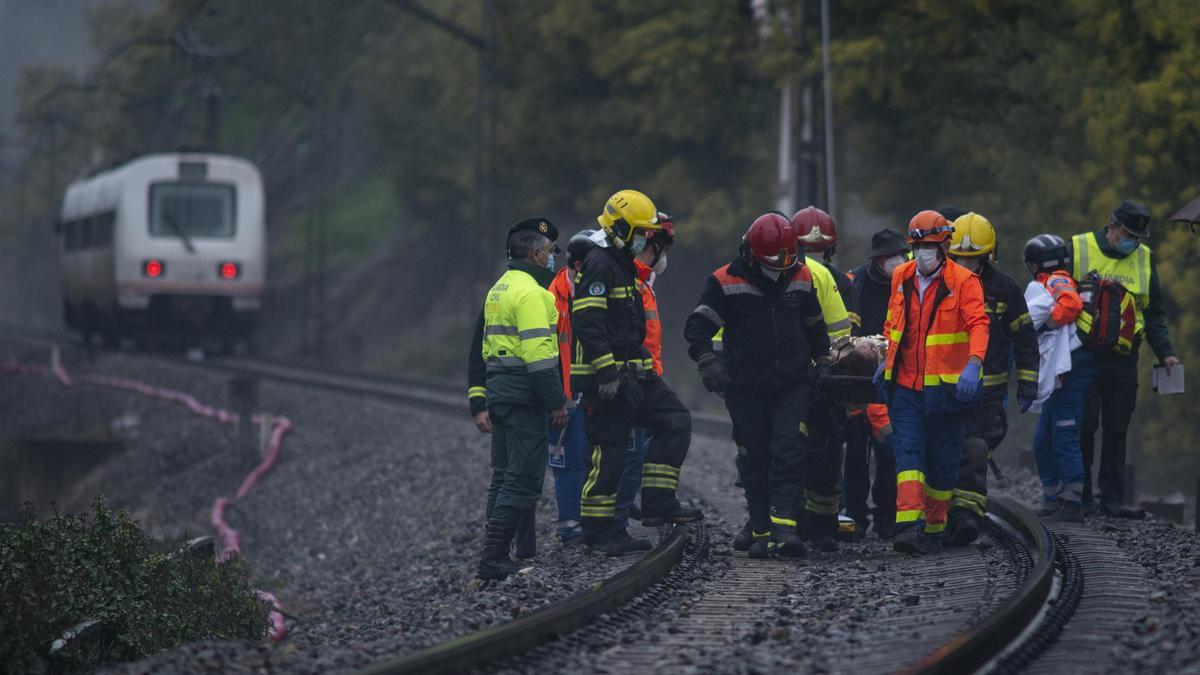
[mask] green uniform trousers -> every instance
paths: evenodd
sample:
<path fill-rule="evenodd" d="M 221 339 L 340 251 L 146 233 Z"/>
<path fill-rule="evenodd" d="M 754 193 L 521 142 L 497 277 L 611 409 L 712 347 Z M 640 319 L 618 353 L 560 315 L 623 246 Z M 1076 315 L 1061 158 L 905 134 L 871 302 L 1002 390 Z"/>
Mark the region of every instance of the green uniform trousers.
<path fill-rule="evenodd" d="M 488 407 L 493 426 L 491 459 L 492 477 L 487 496 L 487 518 L 503 521 L 515 520 L 522 512 L 534 507 L 542 491 L 548 448 L 547 411 L 540 407 L 497 403 Z"/>

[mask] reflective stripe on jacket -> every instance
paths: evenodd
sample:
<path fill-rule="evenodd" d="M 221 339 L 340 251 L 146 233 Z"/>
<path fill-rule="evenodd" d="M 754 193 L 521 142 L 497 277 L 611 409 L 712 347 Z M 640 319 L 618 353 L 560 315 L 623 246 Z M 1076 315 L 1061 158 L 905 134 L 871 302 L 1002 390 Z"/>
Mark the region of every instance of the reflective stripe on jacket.
<path fill-rule="evenodd" d="M 1014 279 L 985 260 L 979 273 L 985 297 L 985 307 L 990 323 L 990 335 L 987 355 L 984 360 L 982 381 L 985 398 L 993 400 L 1007 395 L 1010 365 L 1015 365 L 1018 385 L 1017 392 L 1018 397 L 1033 399 L 1037 397 L 1037 386 L 1040 357 L 1036 336 L 1024 297 L 1024 292 Z"/>
<path fill-rule="evenodd" d="M 520 269 L 521 263 L 514 262 L 485 295 L 482 356 L 487 368 L 487 399 L 489 404 L 505 402 L 544 406 L 548 409 L 558 408 L 565 402 L 558 373 L 558 346 L 555 332 L 558 316 L 553 295 L 539 285 L 531 274 Z"/>
<path fill-rule="evenodd" d="M 985 358 L 989 341 L 989 321 L 985 310 L 982 284 L 978 276 L 947 258 L 940 275 L 925 290 L 925 302 L 921 302 L 916 286 L 916 264 L 914 260 L 901 264 L 893 274 L 891 295 L 885 326 L 888 348 L 885 375 L 886 380 L 917 390 L 955 384 L 970 357 Z M 901 357 L 902 345 L 908 357 Z"/>
<path fill-rule="evenodd" d="M 1072 236 L 1072 245 L 1074 278 L 1078 281 L 1083 281 L 1090 271 L 1096 271 L 1101 278 L 1113 280 L 1121 284 L 1134 299 L 1136 306 L 1134 334 L 1140 338 L 1144 333 L 1144 319 L 1142 313 L 1149 304 L 1152 266 L 1151 261 L 1152 253 L 1148 246 L 1141 244 L 1130 254 L 1122 258 L 1111 257 L 1102 251 L 1095 231 Z M 1079 317 L 1079 328 L 1086 332 L 1090 331 L 1092 316 L 1086 312 Z"/>
<path fill-rule="evenodd" d="M 653 368 L 653 362 L 645 347 L 646 319 L 641 294 L 635 285 L 636 269 L 632 256 L 625 250 L 609 246 L 593 249 L 586 257 L 576 283 L 576 292 L 571 304 L 571 321 L 573 336 L 571 367 L 571 389 L 577 393 L 597 387 L 597 376 L 616 377 L 616 370 L 624 366 L 647 370 Z"/>
<path fill-rule="evenodd" d="M 662 348 L 662 331 L 657 300 L 651 285 L 652 268 L 635 259 L 635 264 L 638 277 L 635 284 L 639 290 L 645 313 L 645 325 L 646 335 L 643 343 L 652 359 L 654 369 L 659 375 L 663 375 Z"/>
<path fill-rule="evenodd" d="M 817 297 L 823 313 L 829 339 L 831 343 L 841 337 L 851 335 L 852 321 L 833 274 L 825 265 L 810 256 L 806 256 L 805 266 L 811 271 L 814 287 L 817 293 Z"/>

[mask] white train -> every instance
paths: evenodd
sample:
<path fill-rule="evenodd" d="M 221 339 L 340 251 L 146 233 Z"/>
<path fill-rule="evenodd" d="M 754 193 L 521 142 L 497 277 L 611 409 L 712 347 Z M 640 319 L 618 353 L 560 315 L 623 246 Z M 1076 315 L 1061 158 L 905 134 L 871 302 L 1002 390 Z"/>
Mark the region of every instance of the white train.
<path fill-rule="evenodd" d="M 147 155 L 70 185 L 65 195 L 59 225 L 65 322 L 85 335 L 99 334 L 107 344 L 116 345 L 123 336 L 139 339 L 183 334 L 195 340 L 218 338 L 227 349 L 249 335 L 261 306 L 265 275 L 263 186 L 258 169 L 247 160 L 225 155 L 187 153 Z"/>

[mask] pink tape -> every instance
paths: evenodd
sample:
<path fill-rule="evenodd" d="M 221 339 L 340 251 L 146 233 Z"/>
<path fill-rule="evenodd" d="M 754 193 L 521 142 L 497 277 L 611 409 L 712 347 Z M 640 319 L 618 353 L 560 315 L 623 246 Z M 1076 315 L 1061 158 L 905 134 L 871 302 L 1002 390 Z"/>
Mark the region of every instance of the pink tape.
<path fill-rule="evenodd" d="M 50 368 L 17 362 L 11 358 L 0 366 L 0 374 L 28 374 L 51 375 L 66 387 L 86 384 L 121 389 L 181 404 L 197 415 L 214 419 L 222 423 L 235 423 L 240 418 L 237 414 L 201 403 L 192 396 L 180 391 L 158 387 L 136 380 L 111 376 L 87 375 L 74 378 L 61 366 Z M 237 491 L 235 499 L 241 499 L 272 469 L 278 459 L 284 435 L 294 426 L 287 417 L 279 417 L 274 420 L 266 454 L 262 462 L 247 474 Z M 241 553 L 239 533 L 224 520 L 225 509 L 234 502 L 223 496 L 217 498 L 210 512 L 210 521 L 219 542 L 217 561 L 223 561 Z M 270 604 L 268 637 L 277 643 L 287 635 L 287 629 L 281 604 L 274 594 L 257 589 L 256 595 Z M 254 416 L 251 423 L 260 421 L 260 416 Z"/>

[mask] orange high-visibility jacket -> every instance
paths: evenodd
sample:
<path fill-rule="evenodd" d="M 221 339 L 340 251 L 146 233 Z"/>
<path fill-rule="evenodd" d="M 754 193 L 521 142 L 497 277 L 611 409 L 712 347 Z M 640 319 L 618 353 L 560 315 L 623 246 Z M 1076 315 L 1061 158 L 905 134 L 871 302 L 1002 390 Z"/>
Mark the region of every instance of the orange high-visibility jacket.
<path fill-rule="evenodd" d="M 649 280 L 654 270 L 635 258 L 637 274 L 636 284 L 640 292 L 645 312 L 646 334 L 643 344 L 651 355 L 655 370 L 660 376 L 663 372 L 662 349 L 662 332 L 656 297 L 650 285 Z"/>
<path fill-rule="evenodd" d="M 573 277 L 577 272 L 568 268 L 563 268 L 557 274 L 548 289 L 554 297 L 558 316 L 556 327 L 559 343 L 559 357 L 564 393 L 569 402 L 572 397 L 570 386 L 570 373 L 572 334 L 570 321 L 571 309 L 571 301 L 574 291 Z"/>
<path fill-rule="evenodd" d="M 899 266 L 893 273 L 891 294 L 884 329 L 889 343 L 884 377 L 890 382 L 916 390 L 956 384 L 970 356 L 976 356 L 982 361 L 986 354 L 989 337 L 989 321 L 985 312 L 984 295 L 980 278 L 965 268 L 947 259 L 941 274 L 926 289 L 923 302 L 919 299 L 916 276 L 916 261 L 909 261 Z"/>

